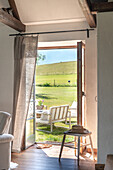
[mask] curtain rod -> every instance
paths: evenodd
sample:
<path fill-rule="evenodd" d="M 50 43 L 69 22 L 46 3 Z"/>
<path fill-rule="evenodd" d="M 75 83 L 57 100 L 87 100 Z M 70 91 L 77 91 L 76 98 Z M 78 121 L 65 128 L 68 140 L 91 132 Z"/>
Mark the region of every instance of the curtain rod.
<path fill-rule="evenodd" d="M 9 36 L 16 36 L 29 35 L 35 35 L 44 34 L 48 34 L 61 33 L 74 32 L 79 32 L 86 31 L 87 33 L 87 38 L 89 38 L 89 31 L 93 31 L 95 29 L 81 29 L 79 30 L 70 30 L 60 31 L 46 32 L 39 32 L 35 33 L 37 32 L 33 33 L 25 33 L 13 34 L 9 34 Z"/>

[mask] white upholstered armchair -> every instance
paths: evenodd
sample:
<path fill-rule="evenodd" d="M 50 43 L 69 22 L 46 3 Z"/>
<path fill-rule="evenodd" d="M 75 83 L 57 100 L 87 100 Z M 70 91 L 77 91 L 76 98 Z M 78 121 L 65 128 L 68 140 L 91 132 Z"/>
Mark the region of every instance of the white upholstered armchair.
<path fill-rule="evenodd" d="M 6 112 L 0 111 L 0 170 L 8 170 L 10 168 L 11 156 L 11 141 L 13 140 L 13 136 L 10 134 L 8 134 L 10 124 L 11 120 L 11 116 L 10 114 Z"/>

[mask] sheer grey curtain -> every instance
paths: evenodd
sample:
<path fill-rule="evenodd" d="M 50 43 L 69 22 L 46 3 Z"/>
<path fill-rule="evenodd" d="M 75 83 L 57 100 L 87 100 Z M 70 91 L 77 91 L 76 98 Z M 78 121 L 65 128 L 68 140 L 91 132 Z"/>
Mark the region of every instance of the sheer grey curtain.
<path fill-rule="evenodd" d="M 22 36 L 16 36 L 14 42 L 14 91 L 13 110 L 13 117 L 12 121 L 13 125 L 13 131 L 14 139 L 12 147 L 12 151 L 15 152 L 20 152 L 21 150 L 22 143 L 24 132 L 25 123 L 28 111 L 31 93 L 33 81 L 34 74 L 35 70 L 37 53 L 37 49 L 38 37 L 28 36 L 30 37 Z"/>

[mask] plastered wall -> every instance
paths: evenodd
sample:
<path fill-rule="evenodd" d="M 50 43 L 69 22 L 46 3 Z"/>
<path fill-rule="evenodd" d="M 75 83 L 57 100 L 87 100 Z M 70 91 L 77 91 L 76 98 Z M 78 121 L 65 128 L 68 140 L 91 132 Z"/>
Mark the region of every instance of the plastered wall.
<path fill-rule="evenodd" d="M 90 38 L 88 39 L 86 39 L 86 45 L 85 62 L 85 76 L 86 82 L 85 80 L 86 92 L 86 125 L 88 129 L 92 132 L 92 135 L 93 145 L 96 150 L 97 146 L 97 35 L 96 31 L 94 32 L 92 32 Z"/>
<path fill-rule="evenodd" d="M 107 12 L 105 13 L 99 13 L 98 16 L 97 42 L 98 48 L 98 57 L 97 55 L 98 61 L 98 162 L 103 163 L 105 163 L 105 161 L 107 154 L 113 154 L 113 12 Z"/>
<path fill-rule="evenodd" d="M 8 27 L 2 24 L 0 24 L 0 110 L 6 111 L 10 113 L 12 113 L 13 94 L 13 71 L 14 73 L 13 64 L 13 38 L 11 37 L 9 37 L 9 33 L 14 33 L 15 31 Z"/>

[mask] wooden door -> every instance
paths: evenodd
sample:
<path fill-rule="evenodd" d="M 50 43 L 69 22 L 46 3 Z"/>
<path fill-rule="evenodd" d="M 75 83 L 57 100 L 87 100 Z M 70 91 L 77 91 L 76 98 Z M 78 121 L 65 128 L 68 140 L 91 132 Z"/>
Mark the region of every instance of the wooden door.
<path fill-rule="evenodd" d="M 85 115 L 84 117 L 85 111 L 84 113 L 84 108 L 83 103 L 84 105 L 83 98 L 83 97 L 85 93 L 85 73 L 84 75 L 85 71 L 84 73 L 85 67 L 84 57 L 85 53 L 85 46 L 82 41 L 80 42 L 78 42 L 77 45 L 77 124 L 79 125 L 83 125 L 83 127 L 85 122 L 84 121 Z"/>

